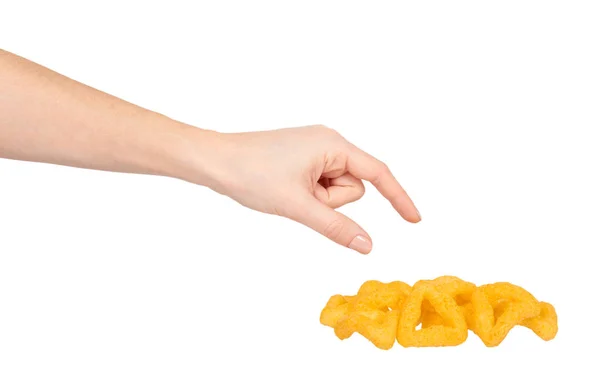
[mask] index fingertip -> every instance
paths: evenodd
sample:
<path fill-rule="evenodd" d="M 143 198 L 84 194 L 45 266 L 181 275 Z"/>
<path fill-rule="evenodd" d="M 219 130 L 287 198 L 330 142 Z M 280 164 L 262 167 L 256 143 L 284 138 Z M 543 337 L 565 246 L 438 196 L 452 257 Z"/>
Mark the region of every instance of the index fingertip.
<path fill-rule="evenodd" d="M 418 209 L 415 206 L 416 217 L 417 215 L 416 221 L 415 219 L 414 223 L 417 223 L 421 221 L 422 219 L 422 217 Z"/>
<path fill-rule="evenodd" d="M 411 223 L 418 223 L 422 221 L 422 217 L 420 213 L 414 204 L 407 207 L 406 203 L 401 203 L 391 202 L 395 209 L 400 215 L 403 219 Z"/>

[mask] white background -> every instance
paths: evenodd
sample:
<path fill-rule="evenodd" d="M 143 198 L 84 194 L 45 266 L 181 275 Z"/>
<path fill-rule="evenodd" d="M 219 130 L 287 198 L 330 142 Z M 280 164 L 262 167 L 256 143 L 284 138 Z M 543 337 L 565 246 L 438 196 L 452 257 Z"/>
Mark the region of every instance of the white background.
<path fill-rule="evenodd" d="M 0 161 L 0 379 L 121 379 L 328 378 L 479 378 L 490 379 L 580 375 L 597 379 L 598 304 L 599 202 L 600 52 L 600 11 L 596 1 L 528 1 L 324 2 L 176 2 L 84 2 L 0 1 L 0 46 L 96 88 L 191 124 L 221 131 L 250 131 L 322 123 L 340 131 L 346 138 L 387 163 L 413 198 L 423 217 L 422 224 L 406 224 L 370 185 L 363 200 L 341 209 L 367 229 L 374 241 L 374 251 L 365 257 L 336 245 L 303 226 L 247 209 L 207 189 L 165 178 L 97 172 L 38 164 Z M 366 279 L 414 281 L 446 274 L 481 284 L 506 280 L 522 286 L 557 308 L 560 330 L 555 340 L 546 343 L 524 328 L 515 328 L 498 348 L 485 348 L 475 335 L 456 348 L 378 350 L 360 335 L 340 342 L 331 329 L 318 324 L 320 311 L 331 294 L 353 294 Z"/>

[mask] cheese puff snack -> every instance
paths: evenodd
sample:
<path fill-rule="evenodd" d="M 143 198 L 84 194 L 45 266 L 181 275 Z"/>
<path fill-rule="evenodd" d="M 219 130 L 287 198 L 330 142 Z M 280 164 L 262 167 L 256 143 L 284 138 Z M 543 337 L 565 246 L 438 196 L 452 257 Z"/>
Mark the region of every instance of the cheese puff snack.
<path fill-rule="evenodd" d="M 525 320 L 519 324 L 530 329 L 543 340 L 548 341 L 554 339 L 558 331 L 557 316 L 554 306 L 545 302 L 540 302 L 540 307 L 541 311 L 539 315 Z"/>
<path fill-rule="evenodd" d="M 414 286 L 412 291 L 405 301 L 401 311 L 401 315 L 397 330 L 397 340 L 403 347 L 420 347 L 453 346 L 461 344 L 467 339 L 468 333 L 466 322 L 464 317 L 459 307 L 451 295 L 443 292 L 433 284 L 425 282 Z M 440 318 L 442 323 L 436 324 L 432 324 L 419 330 L 415 330 L 419 323 L 422 311 L 423 300 L 427 300 L 436 313 Z"/>
<path fill-rule="evenodd" d="M 497 346 L 504 340 L 513 327 L 519 325 L 530 329 L 539 337 L 545 341 L 553 340 L 558 330 L 556 309 L 551 304 L 539 301 L 525 289 L 507 282 L 501 282 L 479 286 L 453 276 L 442 276 L 434 279 L 417 281 L 412 287 L 400 281 L 385 283 L 373 280 L 367 281 L 361 286 L 355 296 L 333 295 L 322 310 L 320 320 L 322 324 L 333 328 L 338 339 L 348 339 L 356 332 L 363 336 L 380 349 L 391 349 L 396 340 L 402 347 L 436 347 L 460 345 L 468 338 L 468 330 L 473 331 L 487 347 Z"/>
<path fill-rule="evenodd" d="M 472 320 L 472 329 L 488 347 L 496 346 L 500 344 L 515 325 L 526 323 L 537 328 L 543 319 L 544 323 L 549 310 L 545 307 L 545 315 L 541 316 L 542 308 L 541 303 L 532 295 L 524 289 L 510 283 L 502 282 L 479 287 L 473 294 L 471 302 L 472 306 L 470 320 Z"/>
<path fill-rule="evenodd" d="M 348 314 L 350 304 L 349 302 L 355 297 L 349 296 L 335 295 L 330 298 L 325 307 L 321 313 L 320 322 L 324 325 L 331 327 L 335 327 L 340 319 Z"/>
<path fill-rule="evenodd" d="M 460 278 L 452 276 L 442 276 L 432 280 L 423 280 L 419 281 L 414 285 L 417 286 L 427 283 L 431 284 L 439 291 L 449 295 L 453 298 L 459 307 L 461 314 L 465 315 L 465 307 L 470 303 L 471 295 L 476 288 L 475 284 L 461 280 Z M 440 325 L 444 323 L 443 318 L 437 313 L 428 300 L 424 300 L 421 319 L 422 327 L 425 328 L 435 325 Z"/>
<path fill-rule="evenodd" d="M 356 332 L 362 335 L 373 343 L 377 347 L 383 349 L 390 349 L 395 344 L 397 326 L 400 315 L 400 308 L 404 300 L 410 291 L 410 285 L 397 281 L 389 283 L 384 283 L 377 281 L 367 281 L 361 287 L 356 296 L 348 296 L 336 295 L 332 296 L 321 313 L 321 323 L 334 328 L 334 332 L 339 339 L 347 339 Z"/>

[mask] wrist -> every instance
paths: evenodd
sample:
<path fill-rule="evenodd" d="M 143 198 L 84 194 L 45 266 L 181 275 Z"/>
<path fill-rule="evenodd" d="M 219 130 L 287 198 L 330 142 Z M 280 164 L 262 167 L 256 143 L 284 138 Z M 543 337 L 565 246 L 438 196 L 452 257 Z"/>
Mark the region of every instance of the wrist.
<path fill-rule="evenodd" d="M 164 134 L 162 148 L 164 160 L 162 160 L 161 167 L 157 169 L 162 175 L 178 179 L 215 189 L 223 161 L 222 156 L 228 141 L 226 134 L 206 129 L 202 129 L 182 123 L 170 120 L 170 126 Z"/>

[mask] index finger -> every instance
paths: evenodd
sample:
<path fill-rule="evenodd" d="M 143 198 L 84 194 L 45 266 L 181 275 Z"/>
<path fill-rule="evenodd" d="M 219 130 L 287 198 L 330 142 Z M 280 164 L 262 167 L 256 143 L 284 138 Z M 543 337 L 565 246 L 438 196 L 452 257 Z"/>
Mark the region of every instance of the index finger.
<path fill-rule="evenodd" d="M 413 223 L 418 223 L 421 219 L 420 214 L 411 199 L 403 188 L 393 175 L 387 165 L 373 157 L 367 153 L 354 146 L 352 146 L 348 159 L 347 168 L 350 173 L 356 177 L 370 182 L 392 205 L 397 212 L 406 220 Z"/>

